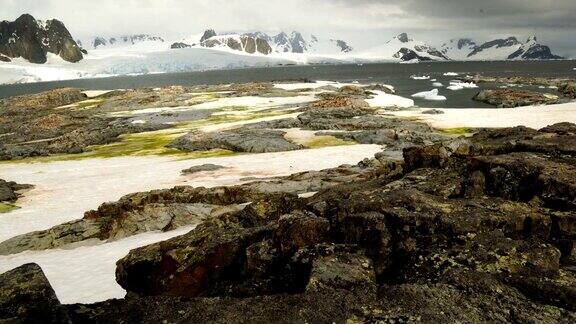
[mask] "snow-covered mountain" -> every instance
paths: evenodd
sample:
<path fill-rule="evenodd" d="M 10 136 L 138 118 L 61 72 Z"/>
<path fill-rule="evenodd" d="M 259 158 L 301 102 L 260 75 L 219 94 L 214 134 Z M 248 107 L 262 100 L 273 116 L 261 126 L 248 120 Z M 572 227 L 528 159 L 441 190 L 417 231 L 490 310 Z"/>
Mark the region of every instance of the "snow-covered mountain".
<path fill-rule="evenodd" d="M 189 37 L 173 43 L 170 47 L 172 49 L 178 49 L 194 47 L 202 47 L 222 50 L 243 52 L 249 54 L 260 54 L 267 55 L 272 52 L 272 48 L 266 39 L 257 35 L 247 34 L 239 34 L 235 33 L 231 34 L 223 34 L 219 35 L 212 29 L 207 29 L 199 39 L 195 36 Z"/>
<path fill-rule="evenodd" d="M 293 30 L 291 33 L 281 32 L 276 35 L 271 37 L 259 31 L 258 34 L 268 38 L 275 52 L 280 53 L 304 53 L 330 55 L 344 54 L 353 52 L 354 48 L 345 41 L 340 39 L 330 38 L 323 38 L 313 35 L 306 37 L 301 33 Z"/>
<path fill-rule="evenodd" d="M 433 47 L 423 42 L 412 39 L 405 33 L 401 33 L 384 44 L 379 46 L 374 47 L 366 51 L 366 55 L 370 57 L 399 61 L 410 61 L 449 60 L 449 58 Z"/>
<path fill-rule="evenodd" d="M 126 35 L 106 37 L 98 36 L 76 41 L 80 46 L 87 50 L 111 48 L 116 48 L 136 46 L 158 46 L 162 45 L 165 41 L 162 37 L 145 34 L 136 34 L 134 35 Z"/>
<path fill-rule="evenodd" d="M 463 38 L 461 39 L 452 39 L 444 44 L 440 47 L 440 51 L 447 57 L 453 60 L 465 60 L 471 52 L 475 50 L 478 46 L 476 42 L 468 38 Z"/>
<path fill-rule="evenodd" d="M 502 39 L 491 40 L 480 45 L 469 39 L 457 39 L 449 41 L 441 46 L 441 52 L 449 58 L 453 60 L 539 60 L 562 59 L 560 56 L 553 54 L 549 47 L 538 43 L 536 36 L 528 37 L 526 42 L 521 42 L 515 37 L 510 37 Z"/>
<path fill-rule="evenodd" d="M 9 62 L 14 58 L 22 58 L 29 62 L 41 64 L 47 62 L 47 53 L 52 53 L 57 55 L 64 60 L 70 62 L 79 62 L 83 57 L 83 53 L 63 23 L 55 19 L 45 21 L 37 20 L 32 16 L 28 14 L 23 14 L 13 22 L 9 21 L 0 21 L 0 58 L 2 62 Z"/>

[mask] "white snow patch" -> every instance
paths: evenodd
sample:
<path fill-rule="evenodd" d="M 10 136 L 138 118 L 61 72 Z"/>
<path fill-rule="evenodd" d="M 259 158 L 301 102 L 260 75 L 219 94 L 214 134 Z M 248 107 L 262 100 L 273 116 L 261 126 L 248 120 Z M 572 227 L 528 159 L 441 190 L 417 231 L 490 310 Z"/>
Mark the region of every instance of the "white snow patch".
<path fill-rule="evenodd" d="M 479 128 L 494 128 L 524 126 L 536 129 L 539 129 L 556 123 L 565 122 L 576 123 L 576 102 L 563 104 L 542 106 L 533 106 L 499 109 L 492 108 L 438 109 L 445 113 L 436 115 L 420 114 L 427 108 L 405 111 L 390 112 L 390 114 L 402 117 L 416 117 L 436 128 L 456 128 L 460 127 Z"/>
<path fill-rule="evenodd" d="M 371 107 L 397 107 L 406 108 L 414 106 L 414 100 L 391 94 L 386 93 L 382 91 L 375 90 L 371 91 L 377 95 L 370 99 L 365 99 Z"/>
<path fill-rule="evenodd" d="M 94 98 L 108 93 L 114 91 L 112 90 L 88 90 L 82 92 L 89 98 Z"/>
<path fill-rule="evenodd" d="M 197 225 L 193 225 L 180 228 L 174 231 L 166 232 L 151 232 L 133 236 L 113 242 L 80 247 L 73 249 L 57 249 L 41 251 L 29 251 L 13 255 L 0 256 L 0 273 L 8 271 L 23 264 L 33 262 L 40 265 L 60 301 L 65 304 L 80 303 L 92 303 L 115 298 L 123 298 L 126 292 L 115 280 L 116 261 L 127 255 L 130 250 L 143 246 L 166 240 L 187 233 Z"/>
<path fill-rule="evenodd" d="M 411 79 L 416 80 L 429 80 L 430 78 L 430 76 L 421 76 L 414 75 L 410 76 Z"/>
<path fill-rule="evenodd" d="M 435 101 L 442 101 L 448 99 L 444 96 L 439 95 L 439 90 L 437 89 L 433 89 L 429 91 L 420 92 L 412 95 L 412 97 L 426 100 Z"/>
<path fill-rule="evenodd" d="M 447 72 L 442 75 L 444 76 L 458 76 L 459 74 L 455 72 Z"/>
<path fill-rule="evenodd" d="M 381 149 L 378 145 L 353 145 L 342 147 L 333 147 L 285 152 L 258 154 L 251 154 L 201 159 L 183 160 L 159 156 L 123 157 L 104 159 L 89 159 L 74 161 L 62 161 L 47 163 L 8 163 L 0 164 L 0 173 L 3 179 L 35 185 L 35 188 L 26 193 L 17 203 L 21 208 L 2 215 L 0 219 L 0 242 L 17 235 L 39 230 L 43 230 L 62 223 L 82 218 L 85 211 L 95 209 L 104 202 L 117 200 L 124 195 L 130 193 L 170 187 L 177 185 L 212 186 L 237 184 L 240 178 L 251 176 L 263 177 L 270 176 L 280 176 L 310 170 L 318 170 L 357 162 L 367 157 L 371 157 Z M 222 165 L 231 168 L 205 178 L 197 177 L 192 179 L 181 177 L 180 171 L 193 165 L 198 165 L 207 163 Z M 225 126 L 217 125 L 206 131 Z"/>

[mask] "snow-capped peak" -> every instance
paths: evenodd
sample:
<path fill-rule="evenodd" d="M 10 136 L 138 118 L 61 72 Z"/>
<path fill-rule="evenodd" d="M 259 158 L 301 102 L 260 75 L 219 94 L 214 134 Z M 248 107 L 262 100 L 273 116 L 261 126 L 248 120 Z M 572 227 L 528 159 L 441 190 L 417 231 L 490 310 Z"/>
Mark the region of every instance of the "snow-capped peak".
<path fill-rule="evenodd" d="M 428 60 L 447 60 L 448 58 L 442 53 L 431 46 L 423 42 L 417 41 L 411 38 L 405 33 L 401 33 L 388 41 L 384 44 L 373 48 L 367 51 L 365 55 L 372 57 L 378 57 L 384 59 L 391 60 L 408 61 L 417 60 L 421 61 Z"/>

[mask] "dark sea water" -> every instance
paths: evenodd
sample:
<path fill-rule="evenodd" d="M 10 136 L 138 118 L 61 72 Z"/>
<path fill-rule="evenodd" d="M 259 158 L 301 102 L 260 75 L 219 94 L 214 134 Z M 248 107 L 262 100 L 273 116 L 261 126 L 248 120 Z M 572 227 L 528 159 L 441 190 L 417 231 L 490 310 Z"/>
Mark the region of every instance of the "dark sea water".
<path fill-rule="evenodd" d="M 398 95 L 409 97 L 415 93 L 434 89 L 430 80 L 412 80 L 410 75 L 427 75 L 447 86 L 452 77 L 442 75 L 447 72 L 455 72 L 462 75 L 481 74 L 488 76 L 530 76 L 553 77 L 576 77 L 576 61 L 527 61 L 525 62 L 434 62 L 414 64 L 383 63 L 375 64 L 367 64 L 288 66 L 195 72 L 159 74 L 64 81 L 46 82 L 26 84 L 0 85 L 0 98 L 24 94 L 35 93 L 61 87 L 74 87 L 89 90 L 103 90 L 123 88 L 158 87 L 170 85 L 188 85 L 234 83 L 239 82 L 292 80 L 301 78 L 347 82 L 374 83 L 383 83 L 393 85 L 396 89 Z M 446 96 L 449 100 L 437 102 L 433 101 L 415 100 L 417 105 L 424 107 L 438 107 L 457 108 L 482 107 L 486 105 L 470 100 L 480 89 L 467 89 L 456 91 L 440 88 L 440 94 Z M 530 89 L 554 93 L 556 90 L 549 89 L 543 90 L 535 87 Z M 499 85 L 480 85 L 484 88 L 493 88 Z"/>

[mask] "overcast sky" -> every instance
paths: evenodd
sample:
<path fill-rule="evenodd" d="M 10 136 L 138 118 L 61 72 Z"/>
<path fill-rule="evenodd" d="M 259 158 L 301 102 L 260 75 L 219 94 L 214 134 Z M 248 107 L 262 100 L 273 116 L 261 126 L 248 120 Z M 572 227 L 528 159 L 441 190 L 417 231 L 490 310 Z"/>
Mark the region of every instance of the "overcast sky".
<path fill-rule="evenodd" d="M 512 35 L 524 38 L 535 33 L 542 43 L 550 45 L 560 54 L 576 56 L 576 0 L 245 0 L 241 1 L 235 0 L 0 0 L 0 19 L 13 20 L 23 13 L 29 13 L 39 19 L 57 18 L 63 21 L 75 37 L 81 38 L 98 35 L 110 36 L 137 33 L 148 33 L 167 37 L 177 37 L 198 33 L 210 26 L 220 32 L 261 30 L 269 32 L 297 30 L 307 33 L 342 38 L 357 46 L 362 47 L 385 41 L 401 31 L 409 32 L 413 38 L 426 40 L 437 45 L 444 40 L 457 37 L 470 37 L 483 40 Z"/>

